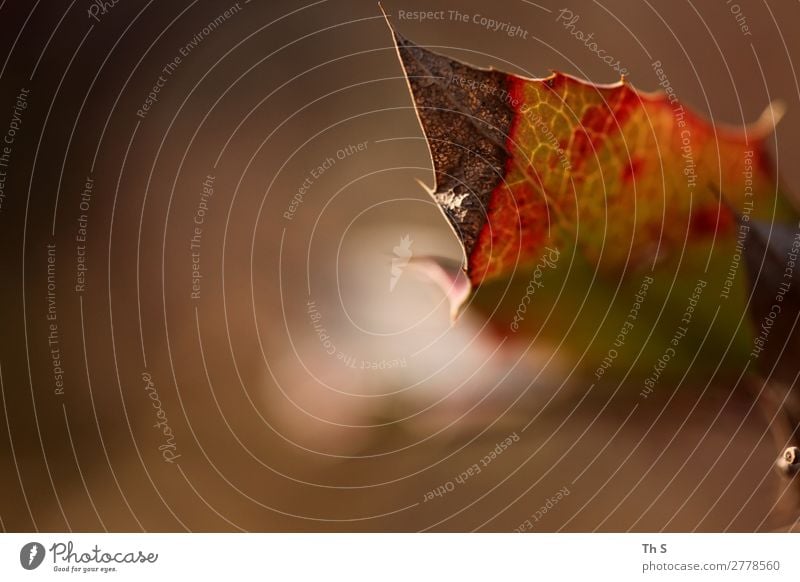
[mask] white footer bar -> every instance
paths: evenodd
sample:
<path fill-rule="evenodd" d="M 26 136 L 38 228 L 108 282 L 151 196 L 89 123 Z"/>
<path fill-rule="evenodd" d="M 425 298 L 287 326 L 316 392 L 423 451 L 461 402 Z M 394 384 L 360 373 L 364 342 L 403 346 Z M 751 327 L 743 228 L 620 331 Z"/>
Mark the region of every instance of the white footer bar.
<path fill-rule="evenodd" d="M 800 580 L 798 563 L 800 536 L 787 534 L 6 534 L 0 535 L 0 580 L 188 580 L 190 575 L 205 580 L 223 577 L 228 581 L 251 580 L 417 581 L 438 579 L 463 581 L 512 580 L 729 580 Z"/>

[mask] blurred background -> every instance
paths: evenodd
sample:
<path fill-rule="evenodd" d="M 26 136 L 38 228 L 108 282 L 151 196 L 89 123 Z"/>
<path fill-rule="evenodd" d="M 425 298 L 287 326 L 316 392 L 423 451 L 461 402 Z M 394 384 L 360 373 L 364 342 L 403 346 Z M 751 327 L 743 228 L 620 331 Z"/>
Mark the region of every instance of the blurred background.
<path fill-rule="evenodd" d="M 757 411 L 742 395 L 680 387 L 634 408 L 635 395 L 586 392 L 586 381 L 563 382 L 564 363 L 524 342 L 503 341 L 469 312 L 452 325 L 442 291 L 408 265 L 411 256 L 461 257 L 456 238 L 420 183 L 433 184 L 431 162 L 384 19 L 375 1 L 110 1 L 0 2 L 0 133 L 6 135 L 0 215 L 0 371 L 3 412 L 0 418 L 0 524 L 5 531 L 419 531 L 754 531 L 778 527 L 771 513 L 781 486 L 771 467 L 777 452 Z M 580 17 L 575 25 L 621 62 L 637 89 L 658 89 L 652 62 L 660 60 L 681 100 L 714 121 L 738 126 L 755 120 L 771 100 L 784 100 L 788 111 L 770 147 L 789 192 L 800 193 L 800 91 L 793 57 L 800 55 L 800 41 L 793 30 L 800 11 L 797 2 L 587 1 L 420 2 L 385 0 L 382 6 L 403 36 L 454 58 L 538 78 L 555 69 L 598 82 L 614 82 L 620 77 L 557 20 L 563 8 Z M 443 18 L 422 20 L 418 11 L 438 11 Z M 509 24 L 494 31 L 483 18 Z"/>

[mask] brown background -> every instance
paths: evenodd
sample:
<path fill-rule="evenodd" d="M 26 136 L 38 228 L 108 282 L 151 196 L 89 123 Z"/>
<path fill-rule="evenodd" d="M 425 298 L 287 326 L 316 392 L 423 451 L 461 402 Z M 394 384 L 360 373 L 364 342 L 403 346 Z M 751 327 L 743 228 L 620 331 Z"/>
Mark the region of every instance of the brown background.
<path fill-rule="evenodd" d="M 459 257 L 455 239 L 415 178 L 431 183 L 430 161 L 387 30 L 375 1 L 250 2 L 200 43 L 169 78 L 145 120 L 135 115 L 165 65 L 207 24 L 232 5 L 225 2 L 120 2 L 96 22 L 87 17 L 88 2 L 80 0 L 69 11 L 67 2 L 6 1 L 0 9 L 0 55 L 9 59 L 0 79 L 0 131 L 4 131 L 20 87 L 30 88 L 30 103 L 14 148 L 0 221 L 0 358 L 3 404 L 0 420 L 0 517 L 4 530 L 513 530 L 565 486 L 571 492 L 533 525 L 536 531 L 754 530 L 775 527 L 767 518 L 779 486 L 770 467 L 776 454 L 762 420 L 739 395 L 699 393 L 688 385 L 630 413 L 636 396 L 597 394 L 580 402 L 581 382 L 558 392 L 558 365 L 542 366 L 543 356 L 510 343 L 497 353 L 494 339 L 467 317 L 451 328 L 437 289 L 406 272 L 389 292 L 392 249 L 408 233 L 414 253 Z M 637 88 L 656 89 L 651 61 L 661 60 L 680 99 L 716 121 L 738 125 L 755 119 L 772 99 L 785 100 L 788 110 L 772 148 L 789 191 L 800 192 L 800 101 L 794 59 L 800 52 L 797 2 L 739 1 L 753 36 L 743 36 L 726 2 L 573 1 L 567 6 L 542 0 L 539 8 L 525 2 L 387 2 L 383 5 L 400 31 L 416 42 L 469 62 L 541 77 L 554 68 L 603 83 L 617 76 L 555 21 L 555 11 L 568 6 L 609 54 L 621 58 Z M 57 314 L 66 385 L 63 395 L 55 395 L 46 335 L 46 244 L 57 244 Z M 398 10 L 448 10 L 454 8 L 523 26 L 529 38 L 511 38 L 469 22 L 397 20 Z M 203 232 L 201 300 L 192 300 L 189 240 L 203 179 L 215 175 L 215 190 Z M 87 174 L 96 181 L 89 217 L 88 289 L 75 293 L 75 243 L 79 198 Z M 404 359 L 406 366 L 383 370 L 354 370 L 326 352 L 306 311 L 311 298 L 336 349 L 361 362 Z M 157 418 L 140 376 L 147 370 L 153 378 L 181 456 L 175 464 L 163 462 Z M 522 438 L 454 491 L 424 503 L 425 495 L 471 467 L 514 431 Z M 338 161 L 314 181 L 290 222 L 282 215 L 311 170 L 345 146 L 367 141 L 366 150 Z"/>

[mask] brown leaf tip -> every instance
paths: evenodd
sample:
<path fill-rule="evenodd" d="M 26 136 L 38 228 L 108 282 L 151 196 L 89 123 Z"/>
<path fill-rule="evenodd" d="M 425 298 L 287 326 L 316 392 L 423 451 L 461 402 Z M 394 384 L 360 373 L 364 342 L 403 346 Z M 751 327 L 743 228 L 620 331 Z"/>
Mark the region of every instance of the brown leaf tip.
<path fill-rule="evenodd" d="M 485 222 L 491 193 L 502 181 L 508 156 L 506 144 L 514 115 L 508 89 L 508 76 L 497 71 L 478 69 L 420 47 L 393 30 L 397 50 L 414 102 L 416 112 L 429 146 L 435 173 L 435 188 L 431 193 L 457 234 L 468 257 L 475 245 L 479 233 Z"/>

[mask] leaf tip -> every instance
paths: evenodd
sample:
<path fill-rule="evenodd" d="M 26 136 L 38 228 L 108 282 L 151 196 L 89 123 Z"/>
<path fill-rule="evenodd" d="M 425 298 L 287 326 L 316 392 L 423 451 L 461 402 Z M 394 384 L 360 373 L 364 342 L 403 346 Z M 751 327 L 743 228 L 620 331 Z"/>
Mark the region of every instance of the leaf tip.
<path fill-rule="evenodd" d="M 764 110 L 754 125 L 756 132 L 760 135 L 765 136 L 772 133 L 785 114 L 787 109 L 786 103 L 780 99 L 776 99 L 771 102 Z"/>
<path fill-rule="evenodd" d="M 444 293 L 449 305 L 449 313 L 451 323 L 455 322 L 461 314 L 472 292 L 472 285 L 462 264 L 453 260 L 440 257 L 421 257 L 412 259 L 412 263 L 419 271 L 423 273 Z"/>
<path fill-rule="evenodd" d="M 393 31 L 393 28 L 390 22 L 388 13 L 387 13 L 382 4 L 382 2 L 378 1 L 380 2 L 377 2 L 378 7 L 382 14 L 385 20 L 385 21 L 391 30 Z"/>
<path fill-rule="evenodd" d="M 434 188 L 429 186 L 420 179 L 416 177 L 415 181 L 416 179 L 417 184 L 421 187 L 431 196 L 435 195 L 436 189 Z"/>

